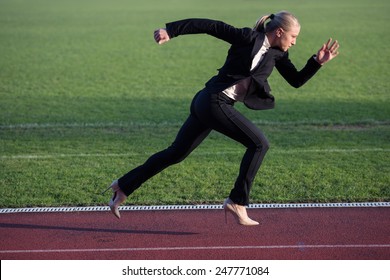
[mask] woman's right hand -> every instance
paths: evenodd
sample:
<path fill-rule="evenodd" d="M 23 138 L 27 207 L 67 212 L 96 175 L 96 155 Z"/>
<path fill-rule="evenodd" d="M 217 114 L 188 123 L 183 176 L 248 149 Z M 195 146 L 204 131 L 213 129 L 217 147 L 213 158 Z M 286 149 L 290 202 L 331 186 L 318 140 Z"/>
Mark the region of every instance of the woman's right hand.
<path fill-rule="evenodd" d="M 154 31 L 154 38 L 157 43 L 161 45 L 162 44 L 170 40 L 170 38 L 165 28 L 161 28 Z"/>
<path fill-rule="evenodd" d="M 322 65 L 336 57 L 339 53 L 338 51 L 339 47 L 339 44 L 337 40 L 332 42 L 332 38 L 330 38 L 319 50 L 316 56 L 316 59 L 318 63 Z"/>

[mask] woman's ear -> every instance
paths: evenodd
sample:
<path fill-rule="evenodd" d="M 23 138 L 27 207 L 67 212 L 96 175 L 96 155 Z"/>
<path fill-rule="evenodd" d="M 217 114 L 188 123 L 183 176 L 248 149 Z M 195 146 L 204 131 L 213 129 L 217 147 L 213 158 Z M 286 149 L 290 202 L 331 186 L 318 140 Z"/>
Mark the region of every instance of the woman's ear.
<path fill-rule="evenodd" d="M 276 29 L 275 33 L 276 37 L 280 38 L 284 32 L 285 31 L 281 28 L 277 28 L 279 29 Z"/>

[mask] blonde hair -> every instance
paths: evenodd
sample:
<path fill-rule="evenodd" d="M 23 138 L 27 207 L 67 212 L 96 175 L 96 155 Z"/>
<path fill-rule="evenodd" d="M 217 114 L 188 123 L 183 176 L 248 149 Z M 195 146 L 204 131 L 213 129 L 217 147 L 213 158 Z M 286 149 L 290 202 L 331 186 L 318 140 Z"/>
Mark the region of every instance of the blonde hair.
<path fill-rule="evenodd" d="M 266 33 L 271 32 L 277 29 L 277 28 L 281 28 L 285 30 L 285 31 L 289 31 L 290 30 L 292 26 L 300 26 L 298 19 L 291 13 L 287 11 L 281 11 L 275 14 L 265 15 L 259 18 L 255 24 L 253 28 L 253 29 L 257 31 Z M 266 21 L 269 20 L 268 24 Z"/>

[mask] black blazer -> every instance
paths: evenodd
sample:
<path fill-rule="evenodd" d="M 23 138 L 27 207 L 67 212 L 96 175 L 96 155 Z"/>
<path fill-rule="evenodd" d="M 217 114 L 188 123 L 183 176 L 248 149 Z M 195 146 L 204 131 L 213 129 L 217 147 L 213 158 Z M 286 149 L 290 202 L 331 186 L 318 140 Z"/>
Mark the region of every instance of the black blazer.
<path fill-rule="evenodd" d="M 211 93 L 217 93 L 222 91 L 237 83 L 244 78 L 251 77 L 251 81 L 250 86 L 244 100 L 244 104 L 249 108 L 257 110 L 261 110 L 274 108 L 274 98 L 271 94 L 271 90 L 267 80 L 275 66 L 289 84 L 297 88 L 301 86 L 305 83 L 320 69 L 321 65 L 312 56 L 302 70 L 298 71 L 288 57 L 288 52 L 284 52 L 277 48 L 270 48 L 256 68 L 250 71 L 252 60 L 264 43 L 265 33 L 257 32 L 250 28 L 237 28 L 220 21 L 205 19 L 187 19 L 166 24 L 166 29 L 171 39 L 180 35 L 205 33 L 225 41 L 231 44 L 225 63 L 219 70 L 218 74 L 210 79 L 206 84 L 205 90 Z"/>

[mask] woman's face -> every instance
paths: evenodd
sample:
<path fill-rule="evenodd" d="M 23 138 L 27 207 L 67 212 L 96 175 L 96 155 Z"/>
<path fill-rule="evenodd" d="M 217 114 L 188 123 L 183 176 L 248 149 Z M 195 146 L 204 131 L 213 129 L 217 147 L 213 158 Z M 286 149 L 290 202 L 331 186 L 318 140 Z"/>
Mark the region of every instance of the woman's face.
<path fill-rule="evenodd" d="M 274 43 L 274 45 L 284 51 L 286 51 L 291 47 L 296 44 L 296 41 L 300 31 L 300 27 L 299 25 L 295 25 L 288 31 L 286 31 L 279 27 L 276 31 L 276 39 Z"/>

